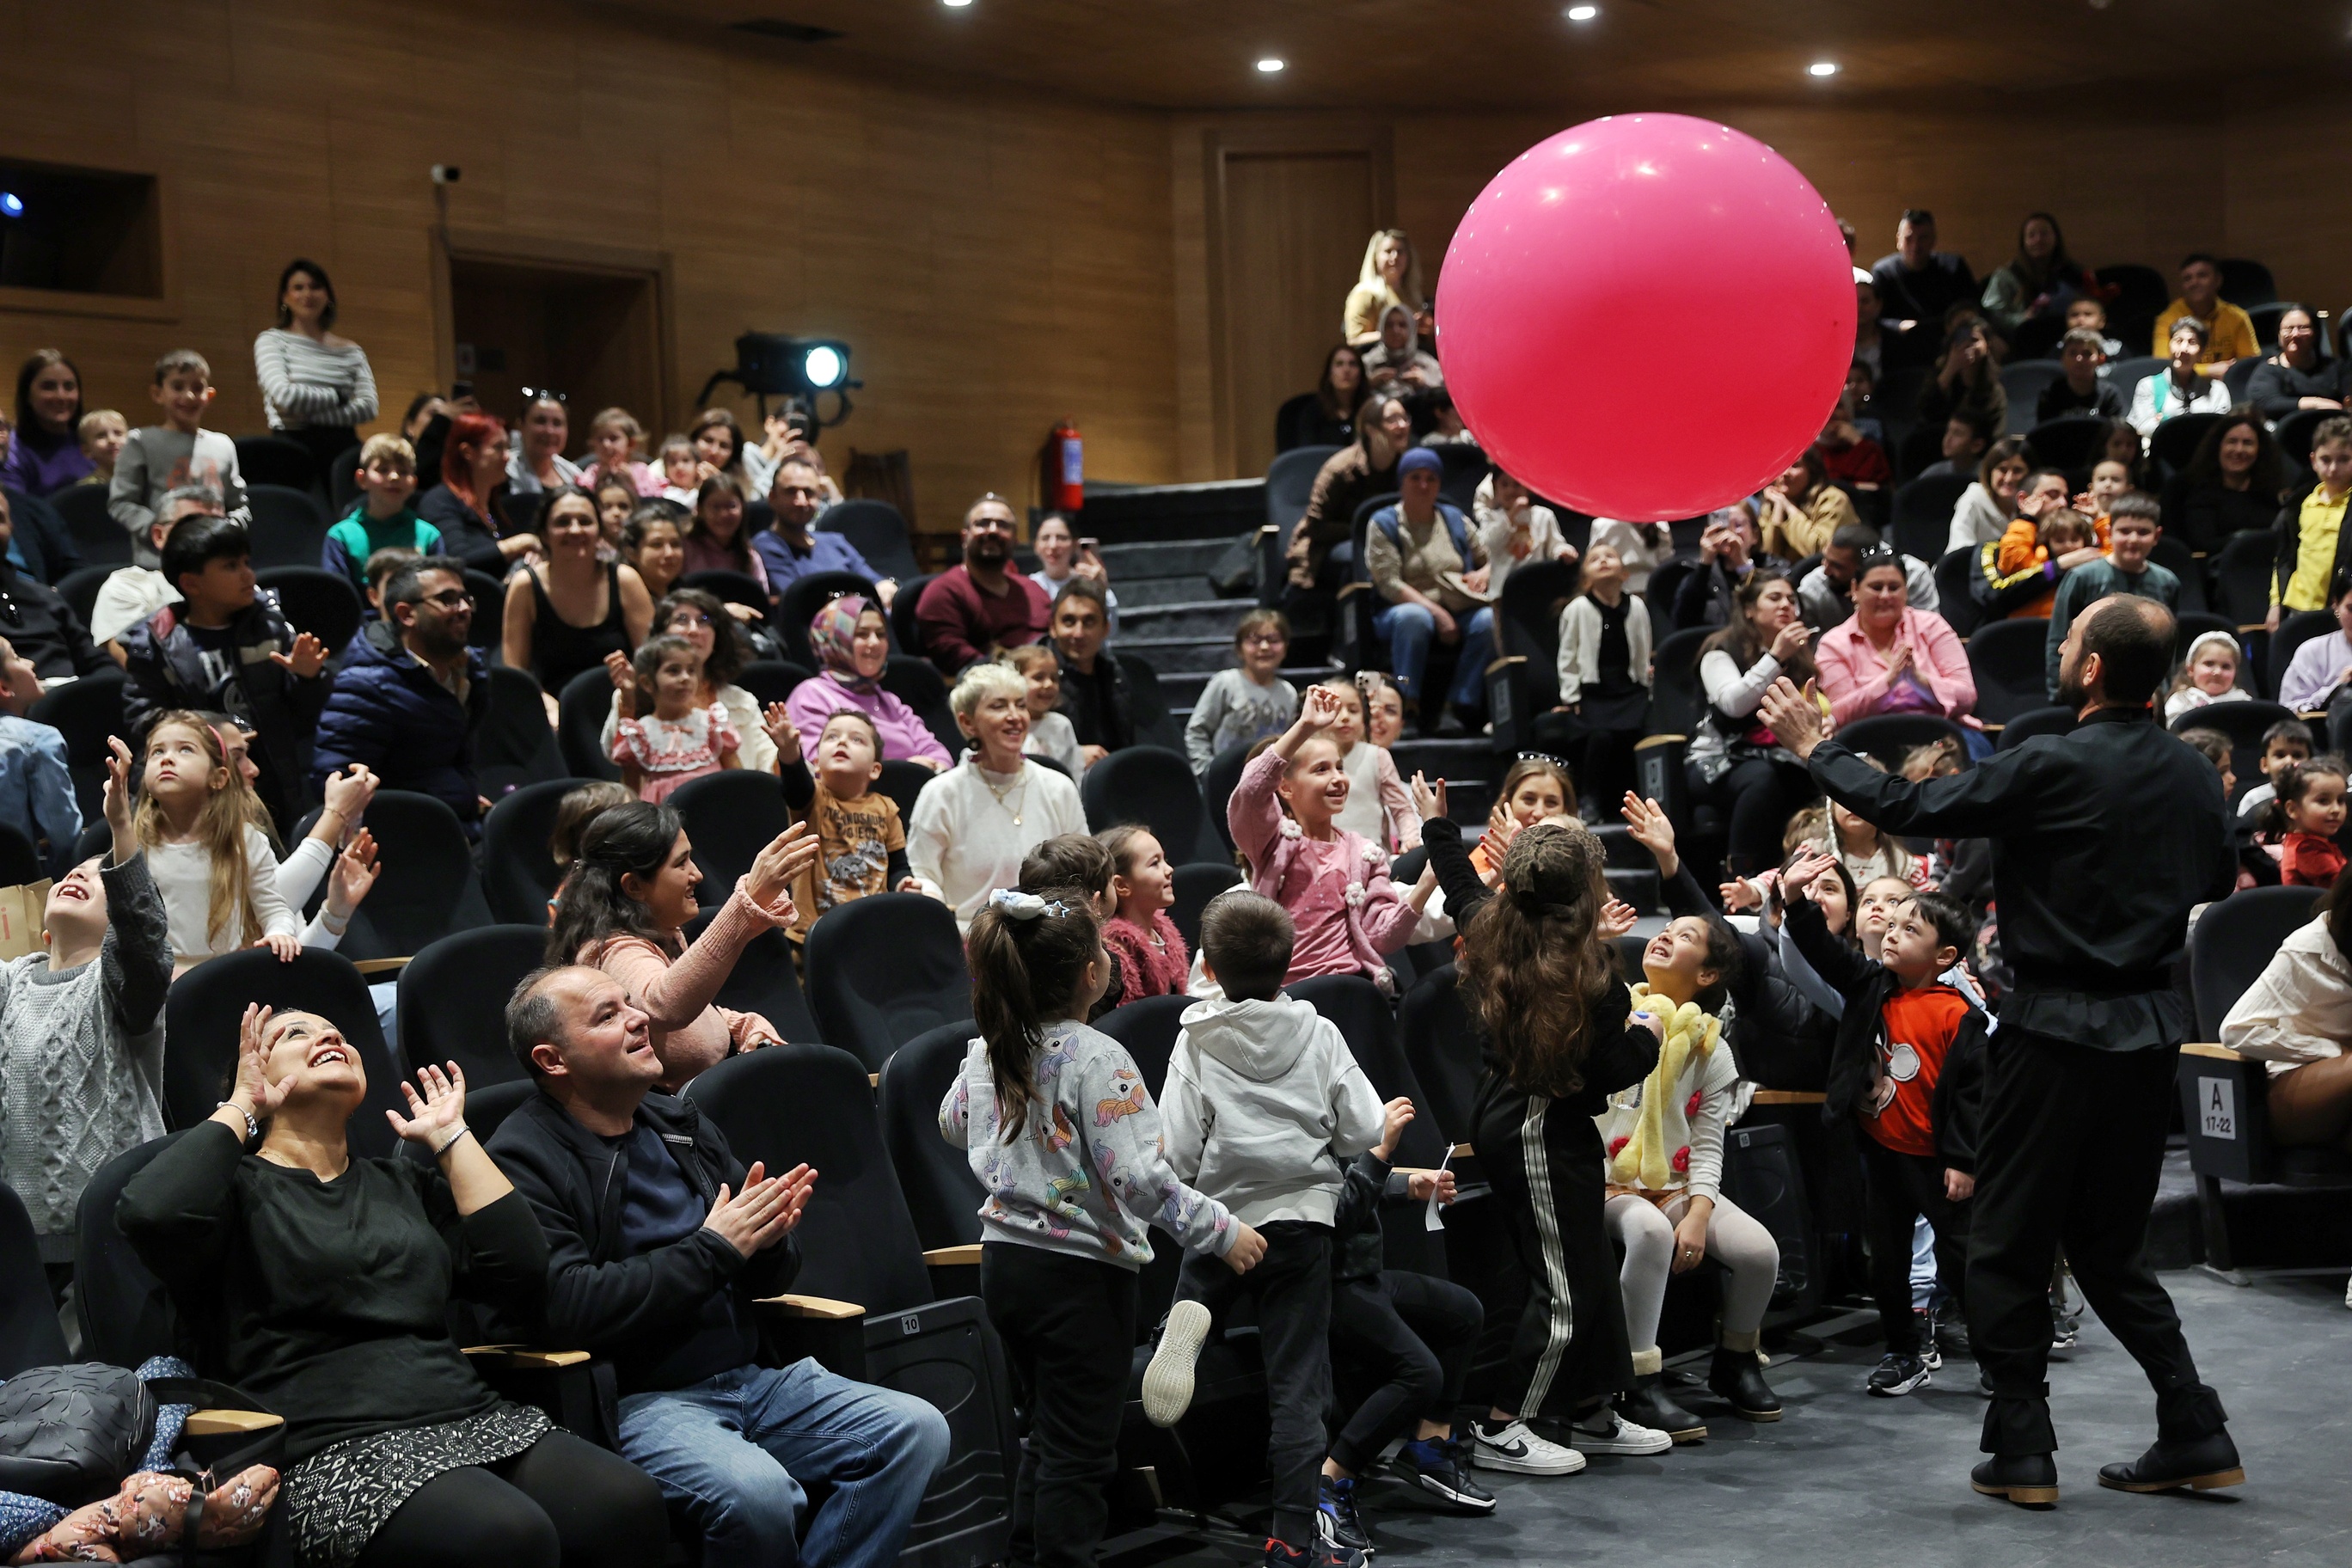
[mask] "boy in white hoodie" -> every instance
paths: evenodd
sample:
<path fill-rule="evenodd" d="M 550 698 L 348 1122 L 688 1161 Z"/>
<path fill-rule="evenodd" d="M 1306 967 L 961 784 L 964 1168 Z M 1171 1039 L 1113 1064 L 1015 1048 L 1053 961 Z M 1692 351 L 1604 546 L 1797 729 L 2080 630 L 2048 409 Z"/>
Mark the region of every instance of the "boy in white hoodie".
<path fill-rule="evenodd" d="M 1190 1405 L 1195 1358 L 1213 1320 L 1244 1294 L 1255 1301 L 1268 1391 L 1274 1527 L 1264 1559 L 1270 1568 L 1361 1561 L 1358 1543 L 1334 1534 L 1335 1517 L 1319 1508 L 1319 1471 L 1328 1443 L 1323 1415 L 1332 1395 L 1328 1347 L 1333 1224 L 1345 1182 L 1343 1160 L 1378 1145 L 1384 1129 L 1384 1107 L 1334 1024 L 1281 990 L 1296 942 L 1294 922 L 1280 903 L 1238 889 L 1212 901 L 1201 919 L 1202 968 L 1223 987 L 1223 999 L 1198 1003 L 1185 1010 L 1160 1102 L 1168 1158 L 1184 1179 L 1256 1228 L 1265 1240 L 1265 1258 L 1246 1276 L 1187 1267 L 1142 1389 L 1147 1415 L 1158 1425 L 1171 1426 Z"/>

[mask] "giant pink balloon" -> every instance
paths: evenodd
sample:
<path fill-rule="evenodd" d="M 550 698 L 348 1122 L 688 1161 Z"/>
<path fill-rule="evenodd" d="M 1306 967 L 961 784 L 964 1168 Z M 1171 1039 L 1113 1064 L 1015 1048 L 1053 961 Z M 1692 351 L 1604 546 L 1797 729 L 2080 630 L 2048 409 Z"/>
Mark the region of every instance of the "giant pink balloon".
<path fill-rule="evenodd" d="M 1495 461 L 1540 494 L 1597 516 L 1651 521 L 1697 515 L 1751 493 L 1779 475 L 1820 433 L 1842 389 L 1853 349 L 1856 301 L 1849 257 L 1828 205 L 1800 173 L 1770 148 L 1735 130 L 1689 116 L 1645 113 L 1603 118 L 1558 133 L 1519 155 L 1493 179 L 1465 214 L 1446 252 L 1438 299 L 1439 338 L 1448 386 L 1465 422 Z"/>

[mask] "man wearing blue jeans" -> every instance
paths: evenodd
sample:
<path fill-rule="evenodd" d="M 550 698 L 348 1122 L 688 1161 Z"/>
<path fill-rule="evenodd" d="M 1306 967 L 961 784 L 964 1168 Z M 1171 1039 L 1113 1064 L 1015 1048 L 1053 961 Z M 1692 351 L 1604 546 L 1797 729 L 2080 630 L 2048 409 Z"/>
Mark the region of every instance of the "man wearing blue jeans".
<path fill-rule="evenodd" d="M 1492 609 L 1477 603 L 1487 584 L 1486 552 L 1476 533 L 1459 510 L 1439 499 L 1444 464 L 1435 450 L 1417 447 L 1398 460 L 1399 503 L 1374 513 L 1365 535 L 1363 552 L 1367 574 L 1382 605 L 1374 615 L 1374 632 L 1389 644 L 1391 669 L 1406 701 L 1408 724 L 1412 722 L 1432 639 L 1460 647 L 1446 710 L 1437 719 L 1436 734 L 1460 733 L 1478 721 L 1484 704 L 1484 676 L 1492 644 Z"/>
<path fill-rule="evenodd" d="M 544 1326 L 550 1343 L 608 1357 L 618 1378 L 620 1447 L 703 1532 L 705 1568 L 884 1568 L 894 1562 L 927 1488 L 949 1455 L 945 1417 L 927 1401 L 842 1378 L 807 1359 L 780 1369 L 758 1365 L 752 1300 L 784 1290 L 800 1264 L 794 1230 L 816 1176 L 804 1165 L 775 1176 L 737 1163 L 721 1133 L 686 1101 L 649 1091 L 664 1069 L 651 1045 L 649 1017 L 612 978 L 591 967 L 542 969 L 520 984 L 505 1014 L 510 1045 L 541 1091 L 501 1123 L 489 1150 L 535 1210 L 551 1247 Z M 802 1530 L 810 1483 L 830 1491 Z"/>

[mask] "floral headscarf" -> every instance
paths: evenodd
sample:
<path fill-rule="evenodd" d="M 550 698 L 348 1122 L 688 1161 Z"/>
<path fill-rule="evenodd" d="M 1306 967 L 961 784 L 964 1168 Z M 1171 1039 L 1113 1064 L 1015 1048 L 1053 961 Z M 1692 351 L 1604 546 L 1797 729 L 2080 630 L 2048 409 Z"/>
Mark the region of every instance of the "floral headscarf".
<path fill-rule="evenodd" d="M 866 678 L 856 672 L 854 658 L 854 640 L 857 626 L 869 605 L 862 595 L 851 594 L 832 599 L 814 616 L 810 627 L 811 647 L 835 681 L 850 690 L 867 695 L 879 689 L 880 677 Z"/>

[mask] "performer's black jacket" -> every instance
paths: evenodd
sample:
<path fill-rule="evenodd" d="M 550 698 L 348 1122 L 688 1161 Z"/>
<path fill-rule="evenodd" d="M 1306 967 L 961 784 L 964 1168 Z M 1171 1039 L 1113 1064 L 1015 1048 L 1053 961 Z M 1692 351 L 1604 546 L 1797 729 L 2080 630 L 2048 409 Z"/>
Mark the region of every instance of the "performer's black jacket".
<path fill-rule="evenodd" d="M 1832 799 L 1895 835 L 1990 838 L 2001 947 L 2017 980 L 2001 1008 L 2001 1026 L 2099 1049 L 2129 1050 L 2176 1047 L 2188 1036 L 2188 1009 L 2166 973 L 2182 949 L 2191 907 L 2226 895 L 2234 883 L 2235 863 L 2219 773 L 2203 756 L 2158 726 L 2147 709 L 2099 708 L 2067 735 L 2036 737 L 1958 774 L 1917 783 L 1877 771 L 1833 739 L 1818 745 L 1809 761 L 1812 776 Z"/>

